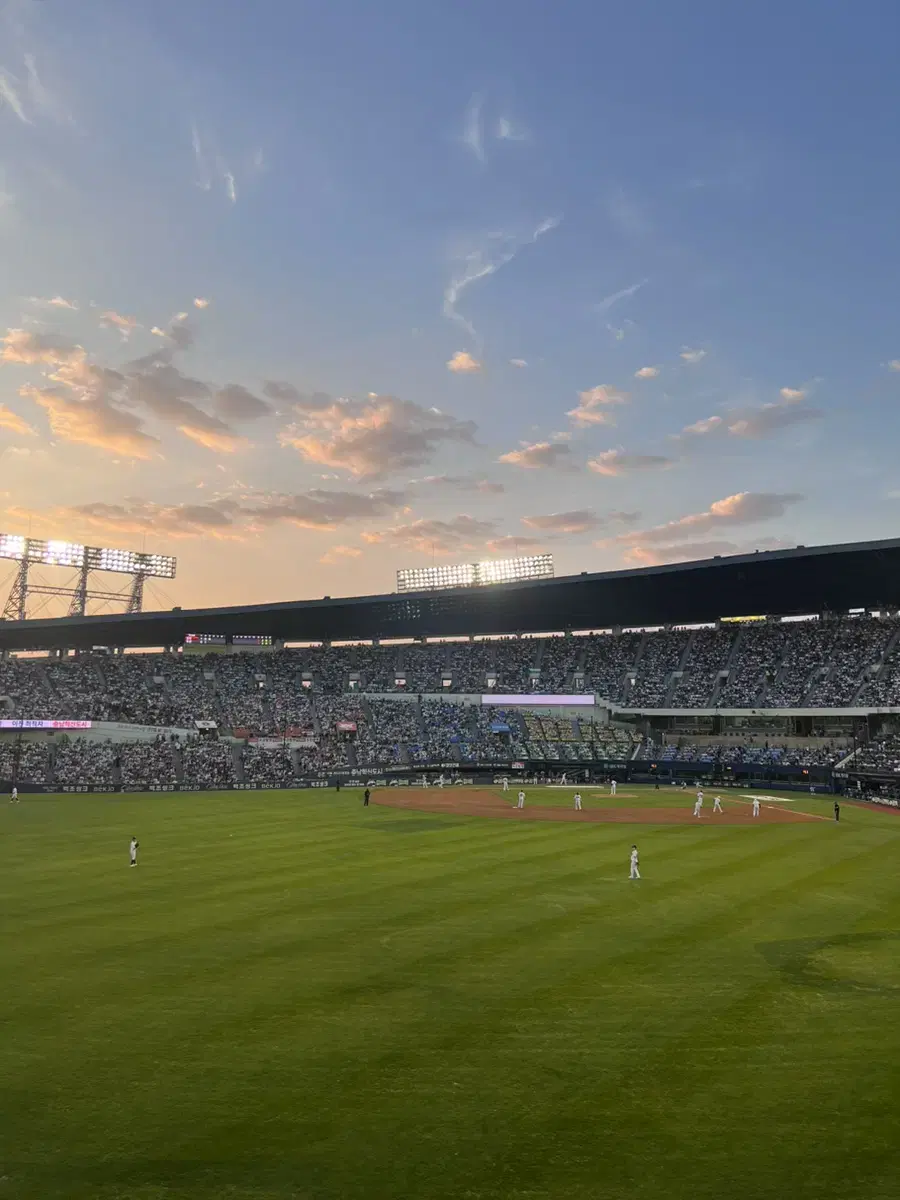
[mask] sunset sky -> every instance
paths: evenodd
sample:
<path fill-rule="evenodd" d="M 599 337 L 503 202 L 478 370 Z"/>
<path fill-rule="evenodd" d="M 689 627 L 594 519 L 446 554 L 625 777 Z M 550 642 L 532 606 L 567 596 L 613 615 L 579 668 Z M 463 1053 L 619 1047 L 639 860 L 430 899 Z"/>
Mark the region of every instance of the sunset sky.
<path fill-rule="evenodd" d="M 365 0 L 0 0 L 0 451 L 4 531 L 177 554 L 180 575 L 157 594 L 160 604 L 225 604 L 393 590 L 396 568 L 551 549 L 558 574 L 682 560 L 754 549 L 894 536 L 900 511 L 900 347 L 896 48 L 900 11 L 893 2 L 691 3 Z"/>

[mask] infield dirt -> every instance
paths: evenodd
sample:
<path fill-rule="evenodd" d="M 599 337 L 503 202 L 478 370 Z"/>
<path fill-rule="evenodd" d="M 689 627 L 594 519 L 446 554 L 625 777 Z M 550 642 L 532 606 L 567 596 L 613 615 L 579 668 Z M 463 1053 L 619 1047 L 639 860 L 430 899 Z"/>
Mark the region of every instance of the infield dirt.
<path fill-rule="evenodd" d="M 427 812 L 516 820 L 663 825 L 688 824 L 742 825 L 809 823 L 823 818 L 773 805 L 763 805 L 760 817 L 754 818 L 748 805 L 730 805 L 721 813 L 713 814 L 710 806 L 702 817 L 694 818 L 691 806 L 667 807 L 592 807 L 577 811 L 571 807 L 535 806 L 518 809 L 509 802 L 501 801 L 495 793 L 484 789 L 398 789 L 383 789 L 372 796 L 374 804 L 395 808 Z"/>

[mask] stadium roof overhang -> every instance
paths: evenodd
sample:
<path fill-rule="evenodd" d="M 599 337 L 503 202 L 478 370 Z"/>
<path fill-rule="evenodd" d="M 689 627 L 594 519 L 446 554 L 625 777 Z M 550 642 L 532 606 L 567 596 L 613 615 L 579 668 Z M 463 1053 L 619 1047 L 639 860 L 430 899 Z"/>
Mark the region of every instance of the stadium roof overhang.
<path fill-rule="evenodd" d="M 258 635 L 293 641 L 443 637 L 700 623 L 724 618 L 776 613 L 786 615 L 866 609 L 900 608 L 900 538 L 884 541 L 775 551 L 671 565 L 448 591 L 314 600 L 248 606 L 0 622 L 0 650 L 49 649 L 86 649 L 94 646 L 133 647 L 177 645 L 189 634 Z"/>

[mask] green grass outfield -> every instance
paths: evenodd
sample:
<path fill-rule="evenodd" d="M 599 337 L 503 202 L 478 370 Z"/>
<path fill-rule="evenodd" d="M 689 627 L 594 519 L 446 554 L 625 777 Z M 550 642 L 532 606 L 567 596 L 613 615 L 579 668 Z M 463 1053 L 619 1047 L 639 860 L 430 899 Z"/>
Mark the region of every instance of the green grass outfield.
<path fill-rule="evenodd" d="M 341 791 L 30 798 L 0 810 L 0 1200 L 584 1200 L 611 1197 L 627 1200 L 874 1200 L 900 1195 L 900 814 L 844 806 L 841 824 L 642 826 L 486 820 L 362 806 L 359 792 Z M 628 848 L 640 844 L 643 880 L 628 882 Z M 830 813 L 830 800 L 797 796 L 802 810 Z M 140 866 L 127 868 L 130 833 L 141 839 Z M 544 796 L 568 805 L 567 792 Z"/>

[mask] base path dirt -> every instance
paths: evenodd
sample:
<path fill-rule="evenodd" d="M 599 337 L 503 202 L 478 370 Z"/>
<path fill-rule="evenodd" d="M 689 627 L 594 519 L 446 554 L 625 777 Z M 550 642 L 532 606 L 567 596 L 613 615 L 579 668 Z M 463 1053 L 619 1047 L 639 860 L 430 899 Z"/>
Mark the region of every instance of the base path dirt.
<path fill-rule="evenodd" d="M 519 810 L 489 790 L 468 788 L 448 789 L 384 789 L 372 795 L 372 803 L 395 808 L 428 812 L 513 820 L 666 825 L 683 824 L 706 825 L 744 825 L 806 823 L 820 819 L 815 816 L 774 806 L 764 807 L 760 817 L 754 818 L 748 806 L 726 806 L 724 812 L 713 814 L 709 806 L 701 818 L 694 818 L 691 807 L 589 807 L 577 812 L 574 808 L 536 805 Z"/>

